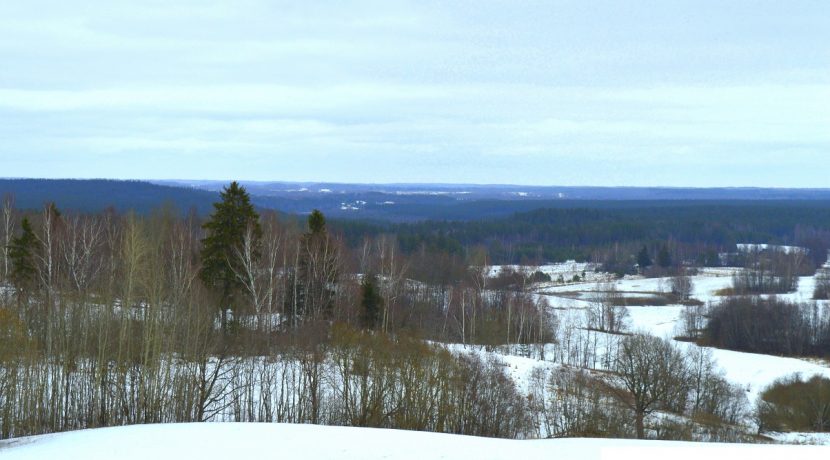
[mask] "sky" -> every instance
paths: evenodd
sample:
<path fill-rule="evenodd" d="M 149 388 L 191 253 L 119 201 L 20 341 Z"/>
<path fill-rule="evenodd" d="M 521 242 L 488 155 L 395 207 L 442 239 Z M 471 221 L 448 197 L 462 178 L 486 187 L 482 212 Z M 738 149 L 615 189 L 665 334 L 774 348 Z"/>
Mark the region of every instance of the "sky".
<path fill-rule="evenodd" d="M 46 177 L 292 181 L 517 184 L 538 185 L 830 187 L 830 2 L 825 0 L 565 1 L 294 1 L 239 0 L 83 1 L 0 0 L 0 177 Z"/>

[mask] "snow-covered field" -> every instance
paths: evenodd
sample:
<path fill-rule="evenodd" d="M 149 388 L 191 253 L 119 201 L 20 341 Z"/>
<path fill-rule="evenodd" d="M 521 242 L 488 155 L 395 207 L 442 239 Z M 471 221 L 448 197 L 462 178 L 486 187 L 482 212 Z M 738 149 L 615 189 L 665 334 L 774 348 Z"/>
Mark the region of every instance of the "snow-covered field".
<path fill-rule="evenodd" d="M 398 460 L 455 459 L 585 459 L 633 459 L 666 458 L 679 459 L 722 458 L 782 459 L 796 457 L 802 460 L 829 458 L 830 447 L 738 444 L 729 444 L 593 439 L 508 440 L 420 432 L 307 425 L 202 423 L 192 424 L 141 425 L 80 431 L 23 438 L 0 442 L 0 456 L 5 460 L 29 459 L 138 460 L 190 459 L 207 460 L 226 460 L 236 458 L 274 459 L 297 458 L 309 460 L 339 459 L 346 460 L 394 459 Z"/>
<path fill-rule="evenodd" d="M 527 270 L 531 273 L 538 271 L 550 276 L 554 282 L 561 276 L 566 282 L 570 282 L 575 275 L 581 278 L 584 276 L 589 281 L 595 282 L 610 279 L 607 273 L 596 272 L 599 264 L 583 262 L 569 261 L 563 263 L 543 265 L 530 267 L 526 266 L 512 265 L 496 265 L 488 267 L 488 276 L 493 277 L 497 276 L 504 270 L 510 270 L 514 271 Z"/>
<path fill-rule="evenodd" d="M 803 376 L 822 375 L 830 377 L 830 364 L 820 361 L 732 351 L 710 348 L 713 357 L 723 371 L 726 379 L 744 389 L 751 404 L 755 402 L 762 391 L 777 379 L 798 373 Z M 539 283 L 537 291 L 538 295 L 545 298 L 562 321 L 578 322 L 585 321 L 586 309 L 591 307 L 591 298 L 598 289 L 607 289 L 612 285 L 617 292 L 629 297 L 645 297 L 665 293 L 669 288 L 668 278 L 654 278 L 628 277 L 608 283 L 589 282 L 555 286 L 545 283 Z M 680 305 L 654 306 L 644 306 L 628 305 L 628 330 L 648 333 L 661 337 L 672 338 L 681 334 L 680 321 L 684 307 Z M 730 287 L 735 268 L 702 269 L 699 274 L 692 277 L 693 285 L 693 298 L 705 303 L 719 301 L 717 291 Z M 769 435 L 777 441 L 795 443 L 818 443 L 830 445 L 830 436 L 798 433 Z M 797 292 L 777 296 L 791 301 L 802 302 L 811 301 L 815 282 L 814 277 L 801 277 Z M 511 357 L 505 361 L 521 388 L 528 378 L 521 376 L 523 370 L 534 368 L 530 363 L 516 360 Z M 546 265 L 546 270 L 553 272 L 568 270 L 571 264 L 565 264 L 557 269 Z M 685 342 L 676 342 L 680 348 L 692 348 L 698 345 Z M 819 301 L 820 305 L 828 308 L 828 301 Z"/>

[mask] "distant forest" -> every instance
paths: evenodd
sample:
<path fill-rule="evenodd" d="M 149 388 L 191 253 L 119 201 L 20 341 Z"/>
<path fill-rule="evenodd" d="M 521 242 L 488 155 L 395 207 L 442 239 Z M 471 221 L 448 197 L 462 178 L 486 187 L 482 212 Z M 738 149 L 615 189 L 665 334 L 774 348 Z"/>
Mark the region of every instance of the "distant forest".
<path fill-rule="evenodd" d="M 110 207 L 122 212 L 132 210 L 140 214 L 146 214 L 164 205 L 171 205 L 183 212 L 194 210 L 201 215 L 208 215 L 212 210 L 212 203 L 218 199 L 219 193 L 190 188 L 156 185 L 148 182 L 95 179 L 91 180 L 59 179 L 0 179 L 0 196 L 11 194 L 15 197 L 16 208 L 27 210 L 39 210 L 48 202 L 54 202 L 59 209 L 81 212 L 94 213 Z"/>
<path fill-rule="evenodd" d="M 616 256 L 625 257 L 627 263 L 642 245 L 649 246 L 656 253 L 658 246 L 667 245 L 675 257 L 699 265 L 720 265 L 719 253 L 734 251 L 737 243 L 763 243 L 804 246 L 810 250 L 812 262 L 818 266 L 825 262 L 830 241 L 830 203 L 822 201 L 723 201 L 717 202 L 639 201 L 635 202 L 596 203 L 586 202 L 584 208 L 556 208 L 540 209 L 503 218 L 465 222 L 451 221 L 430 221 L 407 223 L 340 221 L 336 224 L 351 245 L 358 244 L 363 235 L 396 234 L 403 251 L 410 252 L 423 249 L 449 252 L 461 255 L 477 250 L 486 252 L 492 263 L 548 262 L 571 259 L 607 262 Z"/>
<path fill-rule="evenodd" d="M 721 265 L 719 254 L 734 252 L 736 243 L 765 243 L 803 246 L 809 249 L 813 268 L 824 263 L 830 243 L 830 201 L 817 199 L 791 200 L 501 200 L 488 198 L 465 201 L 433 196 L 406 196 L 382 215 L 370 213 L 330 219 L 331 230 L 342 235 L 351 248 L 359 247 L 365 238 L 387 234 L 395 235 L 403 253 L 439 253 L 466 262 L 484 258 L 490 263 L 538 263 L 574 260 L 600 262 L 607 269 L 621 273 L 631 270 L 636 255 L 644 246 L 653 257 L 665 245 L 675 262 L 704 266 Z M 60 209 L 85 213 L 95 213 L 110 207 L 120 212 L 133 211 L 145 216 L 163 205 L 184 214 L 193 212 L 204 218 L 210 213 L 219 192 L 187 186 L 176 186 L 137 181 L 87 180 L 0 179 L 0 196 L 13 195 L 17 209 L 38 210 L 51 201 Z M 292 213 L 283 219 L 302 223 L 307 213 L 300 210 L 298 201 L 286 197 L 252 196 L 252 201 L 260 210 L 269 209 Z M 399 221 L 401 216 L 430 216 L 430 219 Z"/>

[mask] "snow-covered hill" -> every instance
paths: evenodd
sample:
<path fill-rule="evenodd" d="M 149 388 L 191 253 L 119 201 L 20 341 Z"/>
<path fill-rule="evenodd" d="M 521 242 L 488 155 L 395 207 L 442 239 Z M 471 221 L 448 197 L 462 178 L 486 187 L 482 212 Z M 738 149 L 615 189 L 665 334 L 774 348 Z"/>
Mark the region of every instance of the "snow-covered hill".
<path fill-rule="evenodd" d="M 204 460 L 253 459 L 331 459 L 354 460 L 387 459 L 401 460 L 454 459 L 583 459 L 587 460 L 608 458 L 618 460 L 633 458 L 712 459 L 726 458 L 781 459 L 797 457 L 801 460 L 829 458 L 830 447 L 805 446 L 713 444 L 676 442 L 595 439 L 507 440 L 408 431 L 318 426 L 312 425 L 203 423 L 186 424 L 142 425 L 79 431 L 23 438 L 0 442 L 0 458 L 7 460 L 30 459 L 139 460 L 192 459 Z"/>

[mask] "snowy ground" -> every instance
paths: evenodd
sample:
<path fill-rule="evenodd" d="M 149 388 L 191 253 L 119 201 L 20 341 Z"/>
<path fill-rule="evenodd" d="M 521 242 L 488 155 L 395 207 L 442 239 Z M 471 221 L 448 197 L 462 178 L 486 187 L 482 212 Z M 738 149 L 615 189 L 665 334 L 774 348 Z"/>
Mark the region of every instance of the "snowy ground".
<path fill-rule="evenodd" d="M 711 348 L 712 354 L 726 374 L 727 379 L 746 388 L 749 401 L 754 402 L 763 389 L 777 379 L 795 373 L 800 373 L 805 376 L 820 374 L 830 378 L 830 368 L 827 364 L 801 359 L 740 352 Z M 640 307 L 634 306 L 629 309 L 632 330 L 643 330 L 661 337 L 675 337 L 679 332 L 678 325 L 683 306 Z M 693 277 L 694 287 L 694 298 L 706 302 L 716 300 L 715 291 L 730 286 L 731 277 L 713 276 L 706 274 Z M 782 295 L 778 297 L 800 302 L 811 300 L 814 284 L 813 277 L 801 277 L 797 292 Z M 620 290 L 638 290 L 659 289 L 662 279 L 640 280 L 626 280 L 618 282 Z M 684 347 L 694 347 L 697 345 L 686 343 L 679 343 Z"/>
<path fill-rule="evenodd" d="M 564 263 L 535 266 L 503 265 L 498 265 L 490 266 L 488 270 L 488 276 L 494 277 L 506 269 L 514 271 L 527 270 L 529 274 L 539 271 L 551 277 L 553 286 L 560 275 L 566 283 L 570 282 L 575 275 L 581 278 L 584 276 L 588 281 L 593 282 L 604 281 L 610 279 L 609 275 L 601 272 L 597 272 L 598 264 L 583 262 L 569 261 Z"/>
<path fill-rule="evenodd" d="M 142 425 L 71 432 L 24 438 L 0 442 L 0 456 L 5 460 L 30 459 L 84 459 L 154 460 L 173 459 L 225 460 L 233 458 L 280 459 L 286 458 L 359 460 L 380 459 L 523 459 L 630 459 L 663 458 L 681 459 L 722 458 L 782 459 L 797 456 L 800 460 L 829 458 L 830 447 L 672 442 L 598 439 L 506 440 L 420 432 L 307 425 L 202 423 L 198 424 Z"/>
<path fill-rule="evenodd" d="M 729 381 L 745 389 L 749 402 L 754 404 L 761 392 L 777 379 L 798 373 L 806 377 L 817 374 L 830 377 L 830 364 L 821 361 L 740 352 L 710 348 L 713 356 Z M 598 289 L 608 289 L 608 283 L 587 282 L 564 285 L 538 284 L 536 293 L 546 299 L 562 321 L 576 322 L 585 321 L 586 311 L 591 305 L 591 298 Z M 628 330 L 647 332 L 660 337 L 672 338 L 680 334 L 680 316 L 684 307 L 680 305 L 654 306 L 635 306 L 628 306 L 629 318 Z M 721 298 L 715 292 L 731 286 L 735 268 L 714 268 L 701 270 L 699 274 L 692 277 L 694 285 L 692 297 L 705 303 L 716 302 Z M 667 278 L 656 278 L 628 277 L 613 282 L 614 289 L 631 297 L 646 297 L 663 293 L 668 290 L 669 283 Z M 817 443 L 830 445 L 830 435 L 792 433 L 771 435 L 776 441 L 794 443 Z M 815 282 L 814 277 L 801 277 L 797 292 L 777 296 L 796 302 L 811 302 Z M 521 389 L 529 381 L 525 374 L 533 370 L 532 360 L 511 358 L 505 360 Z M 553 272 L 568 270 L 571 264 L 565 264 L 559 269 L 546 266 L 546 270 Z M 698 347 L 697 345 L 684 342 L 676 342 L 682 348 Z M 826 307 L 830 305 L 826 300 L 819 303 Z"/>

